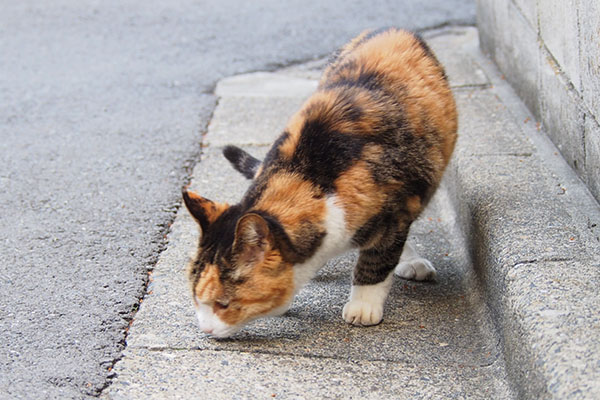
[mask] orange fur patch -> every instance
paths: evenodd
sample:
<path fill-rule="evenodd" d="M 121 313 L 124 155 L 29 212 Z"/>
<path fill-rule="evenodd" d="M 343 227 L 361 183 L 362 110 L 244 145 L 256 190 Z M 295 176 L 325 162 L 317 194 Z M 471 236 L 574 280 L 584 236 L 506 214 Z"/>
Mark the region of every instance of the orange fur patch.
<path fill-rule="evenodd" d="M 261 175 L 264 169 L 264 167 L 262 163 L 258 168 L 255 174 L 254 178 L 256 178 Z"/>
<path fill-rule="evenodd" d="M 257 203 L 255 208 L 259 210 L 264 210 L 277 217 L 282 225 L 292 230 L 291 235 L 295 227 L 301 227 L 304 221 L 323 221 L 326 209 L 325 200 L 320 190 L 308 181 L 303 179 L 298 174 L 283 172 L 273 175 L 270 179 L 268 185 Z"/>
<path fill-rule="evenodd" d="M 380 71 L 394 90 L 398 93 L 406 92 L 403 103 L 408 120 L 416 134 L 423 134 L 425 124 L 431 124 L 438 132 L 456 132 L 456 119 L 454 101 L 448 85 L 440 83 L 443 74 L 442 69 L 434 60 L 427 56 L 426 52 L 412 34 L 401 31 L 390 31 L 371 41 L 368 41 L 356 51 L 356 58 L 361 59 L 360 63 L 366 65 L 367 70 Z M 402 64 L 402 68 L 397 67 Z"/>
<path fill-rule="evenodd" d="M 347 134 L 375 134 L 380 133 L 373 128 L 382 125 L 386 110 L 380 106 L 372 96 L 372 92 L 359 88 L 338 88 L 317 92 L 311 97 L 301 112 L 306 119 L 324 118 L 326 117 L 329 129 L 338 132 L 343 132 Z M 352 103 L 348 104 L 340 92 L 352 93 Z M 362 110 L 358 118 L 348 118 L 355 110 Z"/>
<path fill-rule="evenodd" d="M 199 278 L 194 289 L 195 299 L 196 300 L 201 302 L 210 303 L 221 297 L 223 294 L 223 287 L 220 281 L 220 275 L 218 267 L 212 264 L 206 266 Z"/>
<path fill-rule="evenodd" d="M 374 182 L 366 162 L 360 161 L 341 175 L 335 182 L 337 195 L 345 212 L 345 217 L 347 229 L 351 231 L 355 231 L 363 225 L 374 215 L 380 212 L 387 199 L 387 194 Z"/>
<path fill-rule="evenodd" d="M 279 149 L 280 156 L 287 160 L 291 159 L 297 146 L 300 136 L 301 130 L 305 120 L 300 112 L 298 112 L 292 116 L 286 127 L 286 131 L 287 131 L 289 135 L 287 139 L 283 142 Z"/>
<path fill-rule="evenodd" d="M 457 118 L 455 103 L 449 87 L 443 80 L 443 68 L 433 59 L 429 57 L 419 42 L 411 33 L 399 30 L 390 30 L 357 46 L 353 51 L 347 54 L 347 60 L 355 61 L 363 70 L 353 69 L 344 72 L 356 79 L 360 73 L 375 72 L 385 80 L 385 85 L 392 93 L 396 93 L 403 106 L 406 119 L 415 135 L 423 135 L 428 133 L 426 127 L 434 128 L 442 142 L 439 150 L 440 165 L 436 166 L 443 168 L 450 158 L 456 140 Z M 337 76 L 327 76 L 335 82 Z"/>
<path fill-rule="evenodd" d="M 414 217 L 418 216 L 422 210 L 422 204 L 421 199 L 419 196 L 415 195 L 416 196 L 409 197 L 406 202 L 406 207 L 410 214 Z"/>
<path fill-rule="evenodd" d="M 291 264 L 284 263 L 278 251 L 274 250 L 269 252 L 263 261 L 254 267 L 247 276 L 245 282 L 237 287 L 235 294 L 228 308 L 215 311 L 221 320 L 231 325 L 236 325 L 269 312 L 288 303 L 291 299 L 293 292 L 293 269 Z"/>

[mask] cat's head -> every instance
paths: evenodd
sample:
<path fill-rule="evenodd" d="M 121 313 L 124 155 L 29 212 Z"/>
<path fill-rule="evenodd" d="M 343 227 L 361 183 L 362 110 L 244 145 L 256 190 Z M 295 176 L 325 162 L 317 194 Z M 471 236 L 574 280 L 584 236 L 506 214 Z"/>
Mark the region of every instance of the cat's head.
<path fill-rule="evenodd" d="M 188 274 L 200 328 L 205 332 L 218 337 L 227 337 L 238 331 L 245 324 L 259 317 L 280 314 L 286 311 L 293 297 L 294 288 L 292 263 L 285 262 L 269 223 L 263 216 L 253 212 L 243 213 L 240 206 L 231 206 L 211 201 L 184 189 L 183 196 L 186 207 L 200 226 L 201 236 L 196 254 L 191 260 L 188 267 Z"/>

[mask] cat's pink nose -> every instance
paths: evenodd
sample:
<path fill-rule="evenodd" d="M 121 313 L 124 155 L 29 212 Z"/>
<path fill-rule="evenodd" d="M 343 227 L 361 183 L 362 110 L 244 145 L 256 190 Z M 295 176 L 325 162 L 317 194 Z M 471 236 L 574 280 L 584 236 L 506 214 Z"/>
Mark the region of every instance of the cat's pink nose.
<path fill-rule="evenodd" d="M 211 329 L 202 329 L 203 331 L 204 332 L 208 334 L 212 334 L 213 332 L 213 328 L 209 328 Z"/>

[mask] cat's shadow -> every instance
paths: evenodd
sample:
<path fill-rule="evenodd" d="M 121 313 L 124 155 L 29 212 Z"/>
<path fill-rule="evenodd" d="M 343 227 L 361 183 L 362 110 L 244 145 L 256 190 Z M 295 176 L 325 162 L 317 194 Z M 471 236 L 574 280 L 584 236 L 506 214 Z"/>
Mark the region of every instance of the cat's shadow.
<path fill-rule="evenodd" d="M 342 321 L 330 319 L 330 315 L 320 319 L 316 325 L 314 315 L 309 315 L 306 309 L 298 307 L 293 307 L 280 316 L 257 320 L 233 335 L 227 338 L 207 337 L 216 344 L 239 347 L 246 345 L 256 346 L 268 343 L 271 347 L 274 341 L 292 341 L 297 342 L 315 335 L 315 333 L 323 329 L 323 324 L 339 323 Z M 305 323 L 310 320 L 312 323 Z"/>
<path fill-rule="evenodd" d="M 343 257 L 329 262 L 297 297 L 289 310 L 281 316 L 272 317 L 255 321 L 229 338 L 220 338 L 206 337 L 214 346 L 232 349 L 273 347 L 276 342 L 287 348 L 290 342 L 297 343 L 304 343 L 327 331 L 344 332 L 349 329 L 366 329 L 368 328 L 348 326 L 341 318 L 341 310 L 348 298 L 351 276 L 351 264 L 356 261 L 351 257 Z M 401 308 L 406 301 L 426 302 L 421 306 L 429 308 L 434 304 L 440 302 L 446 302 L 465 292 L 460 283 L 460 274 L 455 274 L 448 261 L 436 260 L 439 268 L 437 277 L 431 281 L 414 281 L 396 277 L 387 304 L 387 322 L 385 316 L 381 329 L 391 329 L 394 325 L 391 308 Z M 378 333 L 364 330 L 363 334 L 373 334 Z"/>

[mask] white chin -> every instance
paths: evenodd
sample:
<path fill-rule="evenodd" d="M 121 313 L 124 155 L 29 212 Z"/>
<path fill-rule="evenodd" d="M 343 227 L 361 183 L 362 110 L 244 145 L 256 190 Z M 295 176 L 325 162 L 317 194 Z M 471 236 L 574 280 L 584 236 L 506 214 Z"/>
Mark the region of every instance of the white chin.
<path fill-rule="evenodd" d="M 220 320 L 212 311 L 211 307 L 201 304 L 196 306 L 196 314 L 199 326 L 202 331 L 213 336 L 222 338 L 230 336 L 239 330 L 239 327 L 230 325 Z"/>
<path fill-rule="evenodd" d="M 214 331 L 210 334 L 212 337 L 221 338 L 225 338 L 229 337 L 234 334 L 240 330 L 240 327 L 234 326 L 229 326 L 225 329 L 221 330 L 212 330 Z"/>

